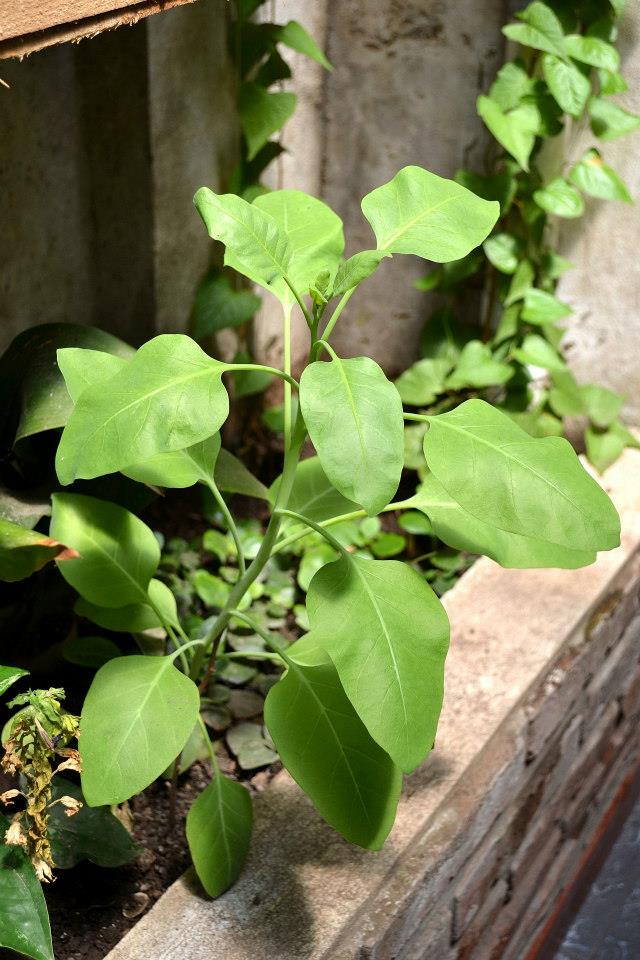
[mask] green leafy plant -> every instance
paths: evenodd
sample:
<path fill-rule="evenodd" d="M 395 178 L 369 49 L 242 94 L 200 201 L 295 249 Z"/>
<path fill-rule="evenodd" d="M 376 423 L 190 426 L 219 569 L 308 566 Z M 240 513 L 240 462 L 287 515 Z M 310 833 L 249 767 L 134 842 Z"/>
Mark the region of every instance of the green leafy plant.
<path fill-rule="evenodd" d="M 615 461 L 625 447 L 639 444 L 618 417 L 624 399 L 605 387 L 577 383 L 562 353 L 563 322 L 573 311 L 554 295 L 558 279 L 572 265 L 553 250 L 559 218 L 579 218 L 593 198 L 631 203 L 629 191 L 595 146 L 574 157 L 576 139 L 589 124 L 594 135 L 605 142 L 640 128 L 640 119 L 608 99 L 626 88 L 614 42 L 624 3 L 558 0 L 536 1 L 517 14 L 517 22 L 504 27 L 505 36 L 519 45 L 518 56 L 502 67 L 488 93 L 478 98 L 477 111 L 502 150 L 482 173 L 460 170 L 455 179 L 483 197 L 500 202 L 500 217 L 482 249 L 435 269 L 417 284 L 418 289 L 436 291 L 446 300 L 426 324 L 422 342 L 422 357 L 395 382 L 405 404 L 439 413 L 472 396 L 489 399 L 533 436 L 560 436 L 565 430 L 567 418 L 582 418 L 587 457 L 600 472 Z M 424 474 L 423 460 L 418 452 L 424 430 L 412 425 L 406 434 L 407 465 Z M 460 320 L 469 313 L 470 298 L 481 296 L 480 329 Z"/>
<path fill-rule="evenodd" d="M 50 536 L 69 550 L 53 561 L 78 596 L 77 611 L 106 629 L 135 635 L 140 652 L 116 657 L 99 644 L 95 654 L 106 659 L 91 683 L 80 717 L 81 791 L 89 808 L 121 803 L 165 773 L 172 777 L 203 749 L 209 754 L 214 777 L 188 813 L 186 833 L 196 871 L 210 896 L 221 894 L 239 874 L 251 837 L 251 803 L 246 787 L 223 776 L 208 729 L 231 664 L 252 666 L 256 659 L 279 666 L 264 685 L 265 732 L 248 722 L 226 736 L 242 768 L 279 756 L 325 819 L 347 839 L 370 849 L 380 848 L 393 823 L 402 777 L 419 765 L 433 747 L 442 700 L 449 627 L 445 610 L 420 567 L 392 559 L 397 543 L 382 540 L 377 515 L 402 511 L 400 528 L 424 534 L 436 526 L 443 541 L 457 547 L 469 524 L 475 549 L 512 566 L 581 566 L 619 543 L 619 520 L 613 505 L 562 437 L 532 438 L 507 416 L 479 399 L 468 400 L 446 413 L 405 412 L 399 392 L 371 358 L 340 358 L 329 341 L 352 296 L 385 257 L 405 253 L 445 262 L 466 256 L 488 236 L 499 215 L 499 205 L 418 167 L 407 167 L 361 201 L 376 245 L 344 261 L 342 223 L 324 203 L 294 190 L 277 191 L 248 201 L 199 189 L 194 202 L 210 235 L 225 245 L 225 261 L 276 297 L 283 308 L 283 368 L 214 360 L 186 335 L 161 335 L 127 359 L 80 348 L 62 348 L 57 357 L 73 403 L 55 455 L 62 490 L 53 494 Z M 184 563 L 183 545 L 170 543 L 164 557 L 152 529 L 125 507 L 83 492 L 82 483 L 118 472 L 142 485 L 204 488 L 227 531 L 211 529 L 202 546 L 221 561 L 216 576 L 191 557 L 190 587 L 212 614 L 196 622 L 186 618 L 169 586 Z M 220 446 L 219 432 L 229 412 L 228 380 L 250 369 L 283 380 L 283 473 L 267 489 Z M 273 625 L 294 597 L 277 559 L 303 543 L 322 554 L 306 561 L 306 610 L 294 612 L 305 635 L 284 637 Z M 395 500 L 403 467 L 403 420 L 424 425 L 425 484 L 413 498 Z M 301 310 L 310 331 L 309 359 L 298 383 L 291 375 L 290 331 L 292 310 Z M 225 489 L 261 497 L 270 515 L 265 527 L 235 519 L 222 493 Z M 353 523 L 372 556 L 345 545 L 343 524 Z M 308 439 L 318 456 L 299 460 Z M 258 644 L 240 641 L 239 623 Z"/>

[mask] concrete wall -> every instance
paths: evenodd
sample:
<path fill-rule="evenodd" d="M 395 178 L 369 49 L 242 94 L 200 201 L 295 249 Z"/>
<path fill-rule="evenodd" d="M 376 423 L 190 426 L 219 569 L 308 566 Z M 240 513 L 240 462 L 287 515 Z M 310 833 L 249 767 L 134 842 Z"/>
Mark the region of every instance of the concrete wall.
<path fill-rule="evenodd" d="M 560 282 L 559 296 L 574 306 L 575 314 L 570 320 L 565 346 L 572 366 L 580 382 L 597 382 L 615 389 L 628 397 L 624 413 L 631 422 L 640 423 L 640 261 L 636 252 L 640 230 L 640 131 L 612 142 L 599 144 L 588 129 L 576 134 L 569 154 L 574 162 L 591 146 L 598 145 L 605 159 L 623 178 L 636 202 L 634 206 L 608 201 L 589 201 L 587 216 L 577 221 L 564 221 L 561 233 L 562 253 L 576 265 Z M 640 3 L 630 1 L 621 28 L 619 46 L 622 57 L 622 69 L 630 88 L 615 101 L 640 114 Z"/>

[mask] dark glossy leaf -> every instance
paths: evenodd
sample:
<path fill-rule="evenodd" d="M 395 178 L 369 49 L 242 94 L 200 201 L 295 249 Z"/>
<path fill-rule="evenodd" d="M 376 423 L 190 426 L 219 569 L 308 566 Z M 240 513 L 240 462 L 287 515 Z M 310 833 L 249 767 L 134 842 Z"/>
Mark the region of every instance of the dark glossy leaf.
<path fill-rule="evenodd" d="M 10 686 L 22 677 L 28 675 L 29 671 L 17 667 L 0 665 L 0 697 L 8 690 Z"/>
<path fill-rule="evenodd" d="M 119 819 L 106 807 L 90 807 L 85 804 L 81 788 L 75 783 L 56 775 L 53 780 L 53 801 L 63 796 L 69 796 L 83 803 L 81 809 L 72 817 L 67 816 L 61 804 L 55 804 L 51 810 L 49 822 L 49 835 L 55 867 L 62 869 L 72 868 L 82 861 L 87 860 L 101 867 L 112 868 L 126 864 L 136 858 L 141 851 Z"/>
<path fill-rule="evenodd" d="M 122 650 L 109 638 L 98 636 L 82 636 L 69 639 L 65 644 L 63 650 L 64 659 L 69 663 L 91 669 L 98 669 L 110 660 L 122 655 Z"/>
<path fill-rule="evenodd" d="M 36 877 L 34 869 L 21 848 L 0 843 L 0 902 L 2 906 L 0 913 L 0 946 L 36 960 L 54 960 L 47 908 L 41 886 Z M 0 813 L 0 833 L 3 837 L 9 825 L 9 820 Z"/>
<path fill-rule="evenodd" d="M 243 463 L 226 449 L 221 448 L 216 463 L 214 476 L 216 484 L 220 490 L 229 493 L 234 493 L 259 499 L 269 500 L 269 493 L 267 488 L 245 467 Z"/>
<path fill-rule="evenodd" d="M 238 105 L 241 125 L 247 142 L 249 160 L 253 159 L 274 133 L 281 129 L 294 112 L 297 101 L 295 94 L 288 92 L 270 92 L 254 82 L 245 82 L 240 89 Z"/>
<path fill-rule="evenodd" d="M 204 278 L 196 292 L 191 319 L 194 338 L 199 339 L 214 335 L 224 329 L 237 327 L 249 322 L 260 307 L 261 299 L 249 290 L 234 288 L 229 277 L 215 270 L 210 270 Z"/>

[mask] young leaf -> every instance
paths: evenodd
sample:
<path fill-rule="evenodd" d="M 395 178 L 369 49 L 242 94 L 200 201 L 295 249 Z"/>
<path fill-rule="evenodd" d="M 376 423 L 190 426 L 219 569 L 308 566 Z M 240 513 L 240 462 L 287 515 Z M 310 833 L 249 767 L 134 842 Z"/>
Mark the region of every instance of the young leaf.
<path fill-rule="evenodd" d="M 529 334 L 524 337 L 520 347 L 513 350 L 513 355 L 521 364 L 540 367 L 549 371 L 562 373 L 567 369 L 564 360 L 545 338 L 536 334 Z"/>
<path fill-rule="evenodd" d="M 442 701 L 444 661 L 448 647 L 449 625 L 444 609 L 431 589 L 415 570 L 400 561 L 362 559 L 356 556 L 345 555 L 338 560 L 323 567 L 311 581 L 307 601 L 311 629 L 317 641 L 331 657 L 348 698 L 373 738 L 405 772 L 412 771 L 432 748 Z"/>
<path fill-rule="evenodd" d="M 248 152 L 247 157 L 250 162 L 275 133 L 281 129 L 294 112 L 297 101 L 295 94 L 288 92 L 269 92 L 257 83 L 245 82 L 240 87 L 238 102 L 240 121 L 247 143 Z"/>
<path fill-rule="evenodd" d="M 417 166 L 408 166 L 399 171 L 389 182 L 374 190 L 363 198 L 361 206 L 364 215 L 371 225 L 377 240 L 377 248 L 383 252 L 413 254 L 438 262 L 461 259 L 485 239 L 495 224 L 499 215 L 499 203 L 484 201 L 453 181 L 441 178 Z"/>
<path fill-rule="evenodd" d="M 22 677 L 28 675 L 29 671 L 17 667 L 0 665 L 0 697 L 8 690 L 10 686 Z"/>
<path fill-rule="evenodd" d="M 590 149 L 573 168 L 570 173 L 570 178 L 579 188 L 592 197 L 608 200 L 620 200 L 631 204 L 632 199 L 624 183 L 611 167 L 604 162 L 596 149 Z"/>
<path fill-rule="evenodd" d="M 249 203 L 234 194 L 217 195 L 205 187 L 198 189 L 194 197 L 194 203 L 210 236 L 225 245 L 225 258 L 233 258 L 238 264 L 242 264 L 242 273 L 269 290 L 273 281 L 286 275 L 291 262 L 292 252 L 286 236 L 273 218 L 254 204 Z"/>
<path fill-rule="evenodd" d="M 175 668 L 172 657 L 126 656 L 109 661 L 96 674 L 84 702 L 81 718 L 82 789 L 88 804 L 93 807 L 117 804 L 140 792 L 157 778 L 183 749 L 198 719 L 199 696 L 197 687 L 189 678 Z"/>
<path fill-rule="evenodd" d="M 593 426 L 588 426 L 585 432 L 586 455 L 589 460 L 601 474 L 618 459 L 627 445 L 623 434 L 618 430 L 614 428 L 599 429 Z"/>
<path fill-rule="evenodd" d="M 511 281 L 505 302 L 505 306 L 508 307 L 522 299 L 531 288 L 533 284 L 535 276 L 535 271 L 530 261 L 525 259 L 519 263 Z"/>
<path fill-rule="evenodd" d="M 561 109 L 572 116 L 578 118 L 583 113 L 591 92 L 591 85 L 588 78 L 572 63 L 551 54 L 544 54 L 542 61 L 544 77 L 548 87 Z"/>
<path fill-rule="evenodd" d="M 575 551 L 587 552 L 611 549 L 619 544 L 619 520 L 616 510 L 604 491 L 583 469 L 569 443 L 564 439 L 552 437 L 537 439 L 531 437 L 504 414 L 483 401 L 474 399 L 467 401 L 451 412 L 429 418 L 430 426 L 425 436 L 424 449 L 427 464 L 450 496 L 474 517 L 508 532 L 536 538 L 544 531 L 545 540 Z"/>
<path fill-rule="evenodd" d="M 287 659 L 287 673 L 270 690 L 265 703 L 265 721 L 284 765 L 313 802 L 323 818 L 349 841 L 369 849 L 380 849 L 392 826 L 401 788 L 402 774 L 383 749 L 374 741 L 346 695 L 333 663 L 322 650 L 310 650 L 313 634 L 303 638 L 304 650 L 296 643 Z M 303 662 L 296 661 L 296 648 L 303 653 Z"/>
<path fill-rule="evenodd" d="M 54 960 L 54 956 L 47 908 L 41 885 L 29 860 L 21 848 L 0 842 L 0 901 L 2 905 L 0 912 L 0 946 L 36 960 Z M 4 835 L 9 826 L 9 820 L 0 813 L 0 837 Z"/>
<path fill-rule="evenodd" d="M 584 212 L 585 207 L 584 202 L 579 192 L 565 180 L 561 177 L 557 177 L 541 189 L 535 191 L 533 197 L 537 205 L 549 213 L 565 218 L 575 218 L 581 216 Z"/>
<path fill-rule="evenodd" d="M 559 300 L 551 294 L 540 289 L 532 288 L 525 294 L 522 318 L 525 322 L 543 326 L 553 323 L 568 316 L 573 312 L 571 307 Z"/>
<path fill-rule="evenodd" d="M 329 481 L 324 471 L 319 457 L 315 456 L 301 461 L 297 469 L 288 502 L 288 506 L 291 510 L 317 522 L 319 522 L 357 510 L 359 505 L 344 497 Z M 280 478 L 276 478 L 269 491 L 270 500 L 274 504 L 280 483 Z"/>
<path fill-rule="evenodd" d="M 545 4 L 537 1 L 532 3 L 519 15 L 524 22 L 519 24 L 511 24 L 504 27 L 502 31 L 508 38 L 519 44 L 556 55 L 562 58 L 566 57 L 565 48 L 565 38 L 561 22 L 551 8 Z"/>
<path fill-rule="evenodd" d="M 186 823 L 186 834 L 190 852 L 197 874 L 205 890 L 210 897 L 218 897 L 233 884 L 240 874 L 248 852 L 252 829 L 252 804 L 250 794 L 244 786 L 223 776 L 220 772 L 216 771 L 212 781 L 198 796 L 188 812 Z"/>
<path fill-rule="evenodd" d="M 397 389 L 403 403 L 412 406 L 426 406 L 434 402 L 438 394 L 443 391 L 446 377 L 451 368 L 451 364 L 448 360 L 440 358 L 432 359 L 426 358 L 418 361 L 402 373 L 395 383 Z"/>
<path fill-rule="evenodd" d="M 220 435 L 218 433 L 211 437 L 186 449 L 157 454 L 153 457 L 122 469 L 122 473 L 132 479 L 153 486 L 175 488 L 186 488 L 213 478 L 216 461 L 220 448 Z"/>
<path fill-rule="evenodd" d="M 459 360 L 452 374 L 447 378 L 446 385 L 447 389 L 458 390 L 466 387 L 483 388 L 506 383 L 515 374 L 513 367 L 494 358 L 488 345 L 476 340 L 468 343 L 464 347 Z"/>
<path fill-rule="evenodd" d="M 238 458 L 225 449 L 221 448 L 216 462 L 214 476 L 215 482 L 219 489 L 227 493 L 234 493 L 259 499 L 269 500 L 269 493 L 266 487 L 255 477 L 250 472 Z"/>
<path fill-rule="evenodd" d="M 604 141 L 612 140 L 632 132 L 640 127 L 640 117 L 606 100 L 594 97 L 589 102 L 589 110 L 591 121 L 591 127 L 594 134 Z"/>
<path fill-rule="evenodd" d="M 85 859 L 102 867 L 113 868 L 126 864 L 136 858 L 142 850 L 134 842 L 129 832 L 108 807 L 93 808 L 86 805 L 80 787 L 75 783 L 57 775 L 53 781 L 53 801 L 58 800 L 62 796 L 70 796 L 84 804 L 73 817 L 67 816 L 62 805 L 56 804 L 51 809 L 48 829 L 54 862 L 58 869 L 70 869 Z"/>
<path fill-rule="evenodd" d="M 502 110 L 506 111 L 517 107 L 523 98 L 531 92 L 534 81 L 529 75 L 522 61 L 518 59 L 503 65 L 498 72 L 496 78 L 489 91 L 489 98 L 496 102 Z"/>
<path fill-rule="evenodd" d="M 515 274 L 521 253 L 522 244 L 517 238 L 505 232 L 497 232 L 490 237 L 483 243 L 483 248 L 487 257 L 493 266 L 501 272 L 508 274 Z"/>
<path fill-rule="evenodd" d="M 86 600 L 103 607 L 116 607 L 146 601 L 150 581 L 160 561 L 160 548 L 152 531 L 136 516 L 120 506 L 83 495 L 59 493 L 53 495 L 51 533 L 56 537 L 62 537 L 80 556 L 59 562 L 59 569 L 64 577 Z"/>
<path fill-rule="evenodd" d="M 581 393 L 586 413 L 594 425 L 599 428 L 605 428 L 610 426 L 616 421 L 624 402 L 624 398 L 618 394 L 601 386 L 595 385 L 586 385 L 581 388 Z"/>
<path fill-rule="evenodd" d="M 398 486 L 403 463 L 403 421 L 402 404 L 397 390 L 374 361 L 366 357 L 343 360 L 337 357 L 329 362 L 312 362 L 303 372 L 300 383 L 300 404 L 308 431 L 328 479 L 342 495 L 360 505 L 370 514 L 376 514 L 390 501 Z"/>
<path fill-rule="evenodd" d="M 538 123 L 536 118 L 527 108 L 518 108 L 506 114 L 493 100 L 485 96 L 480 96 L 477 101 L 477 112 L 489 130 L 499 142 L 516 160 L 523 170 L 528 171 L 529 167 L 529 158 L 535 142 Z"/>
<path fill-rule="evenodd" d="M 0 580 L 12 582 L 24 579 L 50 562 L 67 549 L 63 543 L 42 534 L 0 517 Z"/>
<path fill-rule="evenodd" d="M 620 63 L 620 58 L 616 48 L 602 39 L 592 36 L 586 36 L 578 34 L 569 34 L 564 39 L 566 52 L 574 59 L 593 67 L 605 69 L 614 73 L 618 71 Z"/>
<path fill-rule="evenodd" d="M 149 582 L 148 593 L 149 602 L 140 602 L 117 607 L 107 607 L 94 604 L 81 597 L 77 600 L 74 609 L 77 614 L 86 618 L 105 629 L 115 632 L 125 632 L 136 634 L 163 626 L 164 621 L 176 627 L 178 621 L 175 597 L 167 585 L 163 582 L 154 578 Z M 163 616 L 161 620 L 155 610 Z"/>
<path fill-rule="evenodd" d="M 249 290 L 243 289 L 238 290 L 234 289 L 228 276 L 212 269 L 206 274 L 197 290 L 193 306 L 191 320 L 193 335 L 196 339 L 201 339 L 215 334 L 224 329 L 237 327 L 249 322 L 260 307 L 261 299 Z"/>
<path fill-rule="evenodd" d="M 195 342 L 182 334 L 158 336 L 141 347 L 125 367 L 108 380 L 97 383 L 82 391 L 61 438 L 56 457 L 56 467 L 60 481 L 65 485 L 80 477 L 88 479 L 120 470 L 161 453 L 183 449 L 206 439 L 216 433 L 228 415 L 228 397 L 221 380 L 225 365 L 207 356 Z"/>
<path fill-rule="evenodd" d="M 317 62 L 330 72 L 333 68 L 331 64 L 313 39 L 300 23 L 292 20 L 277 29 L 275 35 L 276 41 L 282 43 L 291 49 Z"/>
<path fill-rule="evenodd" d="M 357 253 L 339 265 L 333 285 L 332 296 L 336 297 L 341 296 L 374 273 L 380 263 L 388 254 L 379 250 L 368 250 Z"/>

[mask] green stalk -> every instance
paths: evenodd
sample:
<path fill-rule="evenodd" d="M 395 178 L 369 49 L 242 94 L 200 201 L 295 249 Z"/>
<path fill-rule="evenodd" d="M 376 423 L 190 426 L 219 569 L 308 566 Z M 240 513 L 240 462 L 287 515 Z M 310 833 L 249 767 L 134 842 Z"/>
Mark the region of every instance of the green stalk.
<path fill-rule="evenodd" d="M 238 556 L 238 562 L 240 575 L 244 575 L 246 568 L 246 564 L 244 554 L 238 529 L 231 513 L 223 497 L 213 479 L 208 476 L 205 481 L 215 500 L 224 516 L 226 524 L 234 542 Z"/>

